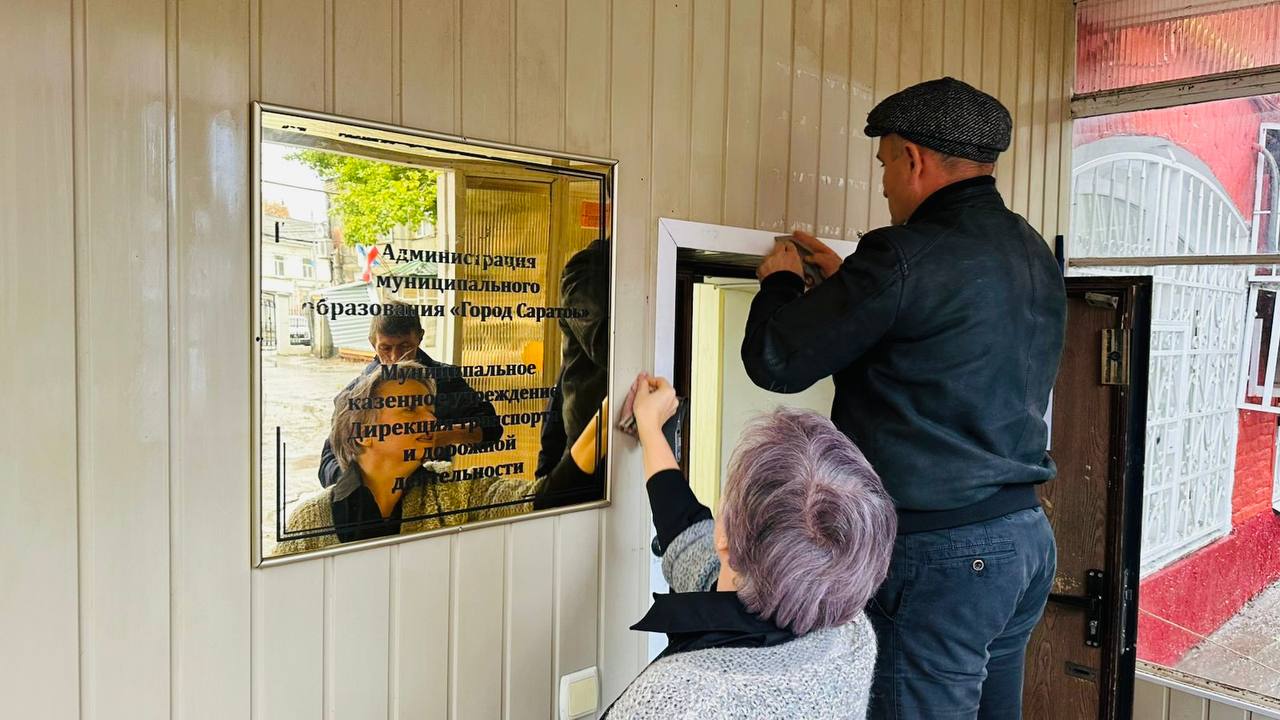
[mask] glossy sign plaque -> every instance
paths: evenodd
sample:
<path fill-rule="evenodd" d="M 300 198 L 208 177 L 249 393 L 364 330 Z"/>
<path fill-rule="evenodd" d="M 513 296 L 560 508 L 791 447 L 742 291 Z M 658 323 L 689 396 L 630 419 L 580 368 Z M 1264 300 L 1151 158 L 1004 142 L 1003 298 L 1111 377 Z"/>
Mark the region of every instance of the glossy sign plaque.
<path fill-rule="evenodd" d="M 255 375 L 256 560 L 395 542 L 403 537 L 598 502 L 607 498 L 607 397 L 611 333 L 613 161 L 556 154 L 269 106 L 255 106 L 255 216 L 251 248 L 255 312 L 251 328 Z"/>

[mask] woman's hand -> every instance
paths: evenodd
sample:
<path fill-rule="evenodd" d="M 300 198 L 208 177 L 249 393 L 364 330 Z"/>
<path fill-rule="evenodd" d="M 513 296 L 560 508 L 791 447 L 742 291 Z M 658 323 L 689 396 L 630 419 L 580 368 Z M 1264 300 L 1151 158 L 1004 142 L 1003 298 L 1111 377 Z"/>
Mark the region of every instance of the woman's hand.
<path fill-rule="evenodd" d="M 637 429 L 642 433 L 646 430 L 661 432 L 662 427 L 675 413 L 678 408 L 678 401 L 673 387 L 665 378 L 649 376 L 642 372 L 636 381 L 636 391 L 633 408 Z"/>
<path fill-rule="evenodd" d="M 679 468 L 672 449 L 662 433 L 662 426 L 677 412 L 678 404 L 674 389 L 666 379 L 651 377 L 642 372 L 636 379 L 633 412 L 641 445 L 646 479 L 662 470 Z"/>

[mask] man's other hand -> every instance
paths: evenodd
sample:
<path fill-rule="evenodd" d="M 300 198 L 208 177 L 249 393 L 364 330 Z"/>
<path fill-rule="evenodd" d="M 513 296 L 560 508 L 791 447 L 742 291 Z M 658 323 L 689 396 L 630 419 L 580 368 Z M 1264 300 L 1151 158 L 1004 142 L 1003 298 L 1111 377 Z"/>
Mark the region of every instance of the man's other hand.
<path fill-rule="evenodd" d="M 791 242 L 777 241 L 771 253 L 764 258 L 758 267 L 756 273 L 758 279 L 762 280 L 772 274 L 781 271 L 792 272 L 804 280 L 804 272 L 801 258 Z"/>
<path fill-rule="evenodd" d="M 808 250 L 811 254 L 807 259 L 808 263 L 818 268 L 823 279 L 828 278 L 836 272 L 843 263 L 843 259 L 829 247 L 809 233 L 797 230 L 793 232 L 792 236 L 795 242 Z"/>

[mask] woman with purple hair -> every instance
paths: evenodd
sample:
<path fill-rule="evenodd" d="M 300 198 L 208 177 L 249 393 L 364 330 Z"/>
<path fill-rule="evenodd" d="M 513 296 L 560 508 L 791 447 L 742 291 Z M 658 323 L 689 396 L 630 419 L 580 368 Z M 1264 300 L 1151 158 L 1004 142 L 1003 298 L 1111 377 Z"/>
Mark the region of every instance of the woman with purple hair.
<path fill-rule="evenodd" d="M 656 596 L 651 610 L 633 629 L 668 634 L 669 645 L 605 712 L 610 720 L 653 718 L 864 718 L 876 655 L 875 634 L 863 611 L 888 571 L 896 529 L 895 507 L 862 452 L 825 417 L 807 410 L 780 408 L 758 419 L 743 434 L 731 461 L 718 517 L 696 500 L 661 429 L 679 405 L 667 380 L 640 375 L 636 383 L 634 409 L 664 573 L 673 592 Z"/>

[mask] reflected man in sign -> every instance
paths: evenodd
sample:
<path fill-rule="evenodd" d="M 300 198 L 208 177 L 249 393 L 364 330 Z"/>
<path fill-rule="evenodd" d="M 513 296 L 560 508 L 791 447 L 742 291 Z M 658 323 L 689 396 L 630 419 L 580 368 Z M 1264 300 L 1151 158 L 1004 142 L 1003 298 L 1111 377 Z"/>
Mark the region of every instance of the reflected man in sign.
<path fill-rule="evenodd" d="M 451 372 L 441 372 L 435 376 L 440 392 L 438 399 L 438 415 L 441 422 L 468 423 L 464 425 L 441 429 L 436 435 L 436 444 L 444 461 L 453 455 L 451 450 L 460 445 L 471 445 L 479 449 L 493 445 L 502 437 L 503 429 L 492 404 L 480 398 L 465 380 Z M 394 312 L 373 317 L 369 338 L 377 356 L 364 370 L 361 376 L 378 372 L 381 366 L 391 366 L 409 359 L 428 368 L 451 368 L 432 358 L 420 348 L 424 335 L 420 319 L 412 306 L 397 302 L 389 303 Z M 341 474 L 341 467 L 334 455 L 331 438 L 324 443 L 318 475 L 321 487 L 329 487 L 337 483 Z M 358 378 L 346 387 L 348 391 L 359 382 Z"/>

